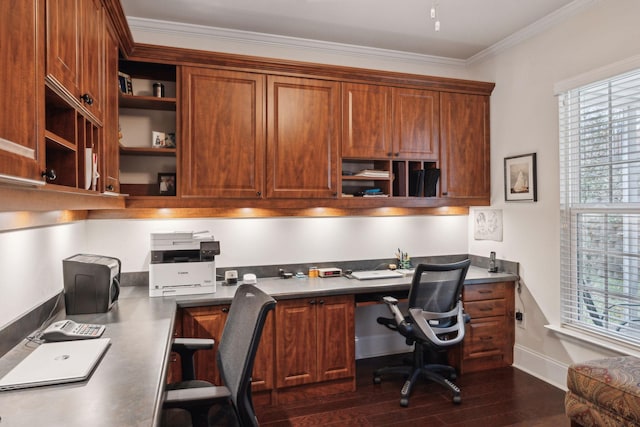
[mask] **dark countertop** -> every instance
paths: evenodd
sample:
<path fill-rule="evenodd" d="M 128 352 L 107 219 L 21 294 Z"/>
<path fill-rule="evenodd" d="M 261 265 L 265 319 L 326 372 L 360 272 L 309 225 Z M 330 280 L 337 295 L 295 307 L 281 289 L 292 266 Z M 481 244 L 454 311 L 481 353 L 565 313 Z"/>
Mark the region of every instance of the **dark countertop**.
<path fill-rule="evenodd" d="M 103 336 L 111 339 L 111 345 L 88 381 L 73 384 L 41 387 L 22 390 L 0 392 L 0 425 L 4 427 L 40 425 L 73 427 L 126 426 L 151 426 L 159 424 L 162 397 L 175 315 L 178 306 L 190 306 L 224 304 L 230 302 L 238 286 L 223 286 L 218 282 L 216 293 L 210 294 L 181 296 L 174 298 L 149 298 L 147 287 L 124 287 L 118 302 L 110 312 L 88 315 L 68 316 L 77 322 L 106 324 L 107 328 Z M 285 299 L 316 295 L 363 294 L 408 290 L 412 277 L 363 281 L 341 277 L 331 278 L 298 279 L 258 278 L 257 286 L 278 299 Z M 471 267 L 467 276 L 466 285 L 517 280 L 517 276 L 509 273 L 488 273 L 485 268 Z M 25 340 L 0 359 L 0 376 L 4 375 L 34 349 L 35 345 Z"/>

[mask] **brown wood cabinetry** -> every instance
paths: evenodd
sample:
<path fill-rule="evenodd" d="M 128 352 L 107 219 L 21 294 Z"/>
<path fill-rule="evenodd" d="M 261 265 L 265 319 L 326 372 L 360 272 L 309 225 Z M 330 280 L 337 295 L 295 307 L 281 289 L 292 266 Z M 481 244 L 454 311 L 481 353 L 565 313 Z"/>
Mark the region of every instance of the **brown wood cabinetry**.
<path fill-rule="evenodd" d="M 441 196 L 484 200 L 488 201 L 490 197 L 490 163 L 489 96 L 457 93 L 442 93 L 440 107 L 441 129 Z M 470 199 L 469 203 L 474 204 Z"/>
<path fill-rule="evenodd" d="M 119 53 L 118 42 L 109 24 L 105 39 L 105 81 L 114 83 L 106 87 L 105 94 L 104 125 L 104 143 L 103 152 L 101 157 L 102 161 L 100 166 L 102 188 L 99 190 L 117 193 L 120 193 L 119 170 L 119 148 L 118 91 L 113 87 L 118 80 L 117 74 Z"/>
<path fill-rule="evenodd" d="M 268 198 L 332 198 L 337 196 L 339 136 L 340 128 L 340 85 L 336 82 L 303 78 L 267 76 L 267 141 L 266 194 Z"/>
<path fill-rule="evenodd" d="M 277 377 L 276 382 L 278 389 L 283 388 L 323 382 L 340 379 L 349 379 L 355 376 L 355 342 L 354 321 L 355 305 L 352 295 L 294 299 L 278 301 L 276 308 L 276 349 Z M 351 385 L 355 390 L 355 382 Z"/>
<path fill-rule="evenodd" d="M 439 93 L 434 91 L 365 84 L 343 83 L 342 90 L 343 121 L 342 138 L 342 158 L 376 159 L 391 158 L 427 160 L 437 160 L 439 127 L 438 113 L 439 109 Z"/>
<path fill-rule="evenodd" d="M 513 361 L 513 349 L 515 334 L 514 328 L 515 320 L 514 282 L 499 282 L 495 283 L 465 285 L 463 293 L 464 310 L 472 319 L 467 325 L 464 339 L 459 352 L 452 352 L 460 373 L 477 371 L 511 365 Z"/>
<path fill-rule="evenodd" d="M 264 120 L 264 98 L 265 76 L 260 74 L 236 72 L 194 67 L 182 67 L 182 83 L 183 97 L 181 102 L 182 124 L 181 192 L 183 196 L 200 196 L 230 198 L 260 198 L 264 191 L 265 133 Z"/>
<path fill-rule="evenodd" d="M 46 70 L 48 83 L 58 91 L 67 95 L 101 122 L 103 113 L 105 84 L 104 79 L 104 54 L 105 22 L 103 6 L 100 0 L 46 0 Z"/>
<path fill-rule="evenodd" d="M 39 0 L 3 0 L 0 4 L 0 112 L 0 174 L 40 181 L 43 155 L 41 151 L 42 127 L 38 119 L 42 117 L 42 99 L 44 95 L 43 79 L 44 75 L 42 65 L 44 54 L 37 30 L 41 24 L 41 16 L 38 6 Z"/>
<path fill-rule="evenodd" d="M 220 374 L 216 366 L 216 353 L 223 331 L 229 309 L 228 305 L 212 306 L 188 308 L 183 308 L 182 329 L 184 336 L 196 338 L 210 338 L 215 340 L 214 349 L 196 352 L 195 359 L 195 367 L 198 379 L 205 380 L 217 385 L 221 384 Z M 273 312 L 269 312 L 264 328 L 256 357 L 252 377 L 252 391 L 270 390 L 274 388 L 274 319 Z"/>

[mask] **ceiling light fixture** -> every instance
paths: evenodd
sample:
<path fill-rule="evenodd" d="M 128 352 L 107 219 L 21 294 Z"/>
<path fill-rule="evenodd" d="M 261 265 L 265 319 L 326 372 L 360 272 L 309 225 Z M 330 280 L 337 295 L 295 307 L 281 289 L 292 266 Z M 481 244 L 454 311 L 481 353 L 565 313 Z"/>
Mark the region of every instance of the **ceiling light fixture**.
<path fill-rule="evenodd" d="M 438 14 L 438 5 L 439 5 L 437 0 L 433 0 L 432 2 L 432 6 L 430 12 L 430 16 L 432 20 L 435 20 L 434 27 L 434 28 L 436 32 L 440 31 L 440 22 Z"/>

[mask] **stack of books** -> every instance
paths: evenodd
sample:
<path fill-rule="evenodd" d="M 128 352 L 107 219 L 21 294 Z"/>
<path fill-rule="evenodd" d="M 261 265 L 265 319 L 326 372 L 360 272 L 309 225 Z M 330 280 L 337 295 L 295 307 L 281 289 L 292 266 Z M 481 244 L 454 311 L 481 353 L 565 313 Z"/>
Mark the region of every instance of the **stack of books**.
<path fill-rule="evenodd" d="M 364 169 L 355 174 L 355 176 L 366 177 L 376 178 L 383 179 L 388 179 L 390 176 L 390 172 L 386 170 Z"/>

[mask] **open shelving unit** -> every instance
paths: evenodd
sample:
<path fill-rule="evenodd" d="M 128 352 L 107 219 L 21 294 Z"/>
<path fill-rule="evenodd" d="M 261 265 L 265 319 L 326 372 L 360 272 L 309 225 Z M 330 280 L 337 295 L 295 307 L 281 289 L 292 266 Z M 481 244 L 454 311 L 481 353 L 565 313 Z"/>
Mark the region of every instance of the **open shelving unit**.
<path fill-rule="evenodd" d="M 159 174 L 176 174 L 176 147 L 152 147 L 152 132 L 161 132 L 166 135 L 173 134 L 175 138 L 177 128 L 176 65 L 124 60 L 120 60 L 119 69 L 131 78 L 132 93 L 119 93 L 119 120 L 121 136 L 120 143 L 120 184 L 121 192 L 134 196 L 161 196 L 158 181 Z M 153 96 L 153 83 L 161 83 L 164 87 L 164 97 Z"/>

